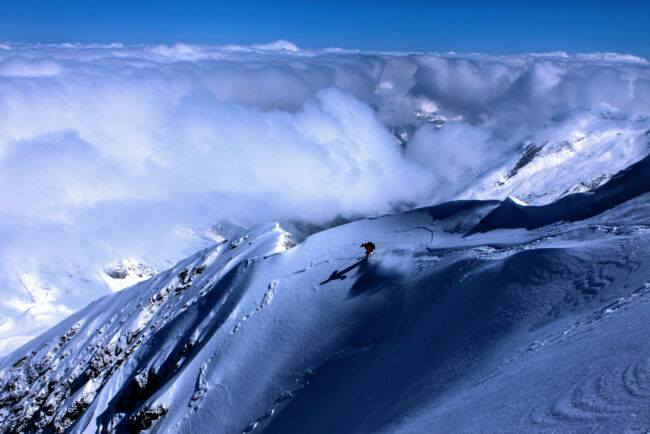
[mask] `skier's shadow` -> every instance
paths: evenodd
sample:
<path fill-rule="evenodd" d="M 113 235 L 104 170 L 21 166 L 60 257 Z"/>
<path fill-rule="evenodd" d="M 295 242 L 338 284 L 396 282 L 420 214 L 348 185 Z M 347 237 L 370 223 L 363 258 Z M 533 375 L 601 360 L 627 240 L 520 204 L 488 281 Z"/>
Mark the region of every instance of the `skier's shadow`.
<path fill-rule="evenodd" d="M 335 280 L 343 280 L 347 278 L 347 273 L 357 268 L 359 277 L 354 283 L 350 289 L 348 298 L 353 298 L 362 294 L 373 294 L 385 289 L 391 288 L 399 283 L 400 279 L 400 274 L 386 270 L 382 270 L 376 263 L 371 263 L 365 258 L 340 271 L 336 270 L 330 275 L 328 279 L 320 283 L 321 286 Z"/>
<path fill-rule="evenodd" d="M 347 276 L 346 274 L 365 263 L 367 263 L 367 258 L 362 258 L 362 259 L 350 266 L 340 271 L 334 270 L 327 280 L 320 283 L 321 286 L 331 281 L 336 280 L 344 280 Z M 366 267 L 361 267 L 364 268 Z"/>

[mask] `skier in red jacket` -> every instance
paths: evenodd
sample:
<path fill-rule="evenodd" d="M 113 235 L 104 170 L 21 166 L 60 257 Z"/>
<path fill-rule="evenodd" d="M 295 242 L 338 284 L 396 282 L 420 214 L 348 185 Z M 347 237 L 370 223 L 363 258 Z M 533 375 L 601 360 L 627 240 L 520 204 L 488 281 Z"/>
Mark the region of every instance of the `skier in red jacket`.
<path fill-rule="evenodd" d="M 370 242 L 367 242 L 360 245 L 366 249 L 366 258 L 369 258 L 373 252 L 375 248 L 375 247 L 374 243 Z"/>

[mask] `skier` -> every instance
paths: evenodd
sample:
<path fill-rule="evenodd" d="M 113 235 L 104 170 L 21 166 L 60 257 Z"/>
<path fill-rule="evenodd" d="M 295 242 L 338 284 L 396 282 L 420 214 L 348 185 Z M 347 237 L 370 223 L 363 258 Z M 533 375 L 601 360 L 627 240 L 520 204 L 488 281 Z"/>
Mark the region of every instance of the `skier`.
<path fill-rule="evenodd" d="M 375 247 L 374 243 L 370 242 L 367 242 L 360 245 L 366 249 L 366 258 L 369 258 L 373 252 L 375 248 Z"/>

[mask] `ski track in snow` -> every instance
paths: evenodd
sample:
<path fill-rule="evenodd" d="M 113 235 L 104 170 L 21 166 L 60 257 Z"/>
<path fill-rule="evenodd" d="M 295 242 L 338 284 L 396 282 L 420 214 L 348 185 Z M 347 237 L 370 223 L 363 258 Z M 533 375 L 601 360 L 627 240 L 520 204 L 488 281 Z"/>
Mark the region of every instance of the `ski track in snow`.
<path fill-rule="evenodd" d="M 209 387 L 207 387 L 206 376 L 207 367 L 214 359 L 220 355 L 223 346 L 226 340 L 231 338 L 239 330 L 246 320 L 250 318 L 269 304 L 272 300 L 279 282 L 278 280 L 273 280 L 269 285 L 267 291 L 257 307 L 253 310 L 239 319 L 227 335 L 223 338 L 216 351 L 201 365 L 195 393 L 191 396 L 192 401 L 200 401 L 195 403 L 191 402 L 189 406 L 200 406 L 200 402 L 205 394 L 209 391 Z M 227 393 L 227 388 L 222 385 L 221 386 Z"/>
<path fill-rule="evenodd" d="M 623 364 L 604 370 L 597 370 L 577 381 L 568 389 L 557 395 L 548 406 L 537 408 L 531 413 L 531 420 L 536 424 L 547 429 L 557 429 L 564 425 L 575 423 L 590 424 L 615 418 L 620 418 L 619 414 L 630 414 L 632 418 L 640 416 L 637 412 L 650 410 L 650 354 L 637 354 L 636 359 L 626 360 Z M 589 331 L 595 333 L 600 325 L 596 323 L 607 319 L 612 315 L 618 315 L 633 302 L 640 301 L 646 312 L 650 311 L 650 303 L 647 296 L 650 291 L 650 284 L 646 284 L 631 295 L 622 298 L 562 332 L 561 336 L 556 335 L 539 344 L 548 345 L 568 335 Z M 639 425 L 630 428 L 636 431 L 643 429 L 643 421 L 639 421 Z M 636 299 L 644 296 L 643 300 Z M 529 351 L 536 351 L 534 347 Z"/>

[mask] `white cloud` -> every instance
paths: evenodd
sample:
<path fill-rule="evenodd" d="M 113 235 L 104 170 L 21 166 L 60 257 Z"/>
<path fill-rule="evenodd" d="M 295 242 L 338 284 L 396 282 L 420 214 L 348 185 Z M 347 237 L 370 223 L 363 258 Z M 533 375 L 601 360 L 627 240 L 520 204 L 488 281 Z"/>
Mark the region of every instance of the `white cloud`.
<path fill-rule="evenodd" d="M 438 190 L 443 189 L 452 194 L 471 182 L 484 168 L 488 167 L 501 157 L 498 153 L 491 152 L 493 147 L 490 142 L 490 131 L 480 126 L 469 125 L 456 121 L 448 123 L 441 128 L 425 125 L 418 130 L 409 144 L 406 154 L 408 158 L 430 171 Z M 442 196 L 447 200 L 451 197 Z"/>
<path fill-rule="evenodd" d="M 0 75 L 23 77 L 35 77 L 57 75 L 61 70 L 60 65 L 52 59 L 45 58 L 33 60 L 20 56 L 14 56 L 4 60 L 0 69 Z"/>

